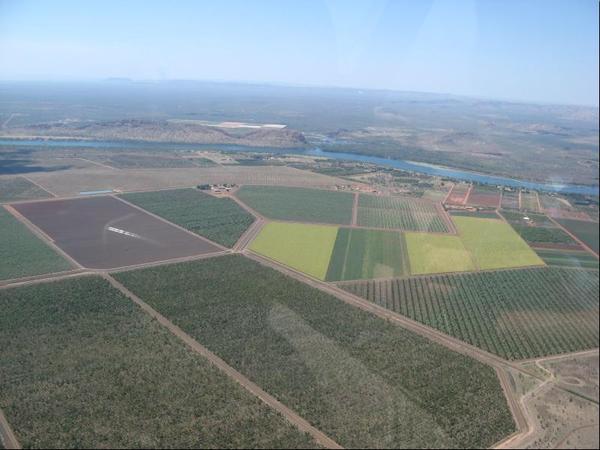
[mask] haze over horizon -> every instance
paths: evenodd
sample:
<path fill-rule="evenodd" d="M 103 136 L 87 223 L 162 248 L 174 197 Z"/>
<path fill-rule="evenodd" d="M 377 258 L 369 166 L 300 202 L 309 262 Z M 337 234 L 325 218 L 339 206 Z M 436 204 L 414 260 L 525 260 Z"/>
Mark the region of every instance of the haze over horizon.
<path fill-rule="evenodd" d="M 129 78 L 133 80 L 189 80 L 332 87 L 437 93 L 513 101 L 553 104 L 574 104 L 598 107 L 598 2 L 593 0 L 570 0 L 514 2 L 437 0 L 413 2 L 373 1 L 332 1 L 180 2 L 169 4 L 161 2 L 52 2 L 0 0 L 0 80 L 100 80 L 110 78 Z"/>

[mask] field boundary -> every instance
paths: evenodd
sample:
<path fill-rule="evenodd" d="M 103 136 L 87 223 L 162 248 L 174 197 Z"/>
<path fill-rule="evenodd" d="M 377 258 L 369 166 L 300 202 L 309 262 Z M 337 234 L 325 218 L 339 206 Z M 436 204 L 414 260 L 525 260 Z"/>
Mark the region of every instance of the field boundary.
<path fill-rule="evenodd" d="M 19 175 L 21 176 L 28 181 L 41 189 L 49 194 L 53 197 L 57 197 L 57 195 L 48 189 L 44 187 L 37 182 L 31 179 L 25 175 L 23 174 Z"/>
<path fill-rule="evenodd" d="M 4 446 L 8 449 L 20 449 L 22 448 L 4 414 L 1 408 L 0 410 L 0 440 Z"/>
<path fill-rule="evenodd" d="M 155 319 L 195 352 L 205 358 L 218 369 L 264 403 L 279 413 L 290 423 L 303 432 L 310 434 L 317 443 L 327 448 L 338 449 L 342 447 L 295 412 L 280 402 L 213 353 L 156 310 L 130 291 L 118 281 L 108 274 L 102 275 L 112 286 L 120 291 L 138 306 L 146 313 Z"/>

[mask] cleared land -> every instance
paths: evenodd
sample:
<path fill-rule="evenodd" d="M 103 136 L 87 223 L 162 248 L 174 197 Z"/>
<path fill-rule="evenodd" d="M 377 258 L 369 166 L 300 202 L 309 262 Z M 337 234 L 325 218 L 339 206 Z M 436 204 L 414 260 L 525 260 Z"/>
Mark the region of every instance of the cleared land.
<path fill-rule="evenodd" d="M 431 202 L 407 198 L 395 197 L 387 197 L 367 195 L 360 195 L 358 207 L 358 225 L 362 226 L 380 228 L 408 230 L 413 231 L 423 231 L 443 233 L 448 232 L 448 227 L 441 215 L 435 204 Z"/>
<path fill-rule="evenodd" d="M 232 200 L 227 198 L 216 198 L 193 189 L 178 189 L 150 192 L 123 194 L 122 198 L 193 232 L 227 247 L 232 247 L 244 232 L 254 221 L 254 217 Z"/>
<path fill-rule="evenodd" d="M 411 272 L 404 237 L 401 233 L 397 232 L 349 228 L 341 228 L 338 232 L 326 277 L 327 281 L 332 281 L 402 276 Z"/>
<path fill-rule="evenodd" d="M 252 243 L 250 249 L 260 254 L 280 262 L 288 266 L 318 278 L 324 280 L 327 274 L 330 260 L 338 232 L 338 228 L 333 226 L 271 222 L 266 225 Z"/>
<path fill-rule="evenodd" d="M 514 424 L 496 375 L 490 367 L 440 346 L 322 292 L 240 256 L 234 255 L 207 260 L 114 274 L 118 280 L 160 312 L 215 353 L 345 447 L 488 447 L 514 430 Z"/>
<path fill-rule="evenodd" d="M 502 193 L 501 208 L 506 209 L 519 210 L 519 193 L 515 191 L 505 191 Z"/>
<path fill-rule="evenodd" d="M 312 189 L 285 187 L 257 186 L 245 186 L 235 193 L 237 197 L 253 209 L 263 215 L 272 219 L 279 220 L 339 224 L 350 224 L 352 219 L 353 201 L 354 197 L 352 193 Z"/>
<path fill-rule="evenodd" d="M 491 269 L 517 267 L 533 265 L 543 265 L 543 262 L 535 253 L 508 224 L 500 220 L 453 216 L 453 218 L 465 247 L 471 254 L 476 267 L 480 269 Z"/>
<path fill-rule="evenodd" d="M 22 177 L 12 177 L 8 178 L 0 177 L 0 202 L 4 202 L 24 200 L 51 198 L 50 194 L 29 181 Z"/>
<path fill-rule="evenodd" d="M 410 262 L 411 274 L 423 274 L 468 271 L 475 270 L 475 266 L 472 260 L 470 253 L 466 249 L 461 239 L 456 236 L 451 236 L 435 235 L 420 233 L 406 233 L 405 236 Z"/>
<path fill-rule="evenodd" d="M 466 203 L 473 206 L 477 206 L 491 208 L 496 208 L 500 207 L 501 195 L 500 191 L 496 187 L 478 186 L 474 186 L 470 193 Z"/>
<path fill-rule="evenodd" d="M 30 231 L 29 229 L 2 207 L 0 207 L 0 280 L 4 280 L 67 270 L 72 268 L 69 263 Z"/>
<path fill-rule="evenodd" d="M 467 196 L 469 192 L 470 186 L 469 184 L 458 183 L 453 186 L 449 194 L 446 199 L 445 203 L 451 204 L 464 205 L 466 201 Z"/>
<path fill-rule="evenodd" d="M 10 289 L 0 290 L 0 340 L 4 343 L 0 348 L 0 404 L 23 447 L 59 448 L 136 447 L 150 448 L 280 447 L 315 446 L 311 440 L 191 350 L 139 309 L 106 281 L 95 276 Z"/>
<path fill-rule="evenodd" d="M 598 222 L 585 221 L 565 219 L 556 219 L 558 223 L 559 223 L 589 247 L 598 255 L 599 250 L 599 226 Z"/>
<path fill-rule="evenodd" d="M 405 279 L 355 282 L 339 284 L 343 289 L 488 351 L 509 359 L 523 359 L 594 348 L 598 346 L 598 271 L 592 271 L 554 268 L 539 268 L 436 276 Z"/>
<path fill-rule="evenodd" d="M 538 196 L 536 192 L 527 192 L 521 191 L 521 207 L 520 209 L 525 211 L 540 212 L 540 206 L 538 202 Z"/>
<path fill-rule="evenodd" d="M 219 248 L 207 242 L 137 209 L 113 197 L 93 197 L 68 200 L 57 200 L 17 204 L 14 208 L 53 239 L 56 245 L 85 267 L 99 269 L 112 268 L 221 251 Z"/>
<path fill-rule="evenodd" d="M 534 249 L 538 255 L 547 265 L 552 266 L 575 267 L 590 269 L 598 269 L 599 265 L 599 260 L 588 252 L 582 251 L 573 251 L 550 249 Z"/>
<path fill-rule="evenodd" d="M 111 189 L 125 191 L 153 190 L 166 188 L 185 187 L 191 187 L 201 184 L 213 184 L 226 183 L 242 185 L 283 185 L 324 187 L 344 183 L 340 179 L 307 171 L 281 166 L 253 166 L 249 167 L 233 166 L 219 166 L 206 168 L 129 169 L 124 170 L 106 169 L 98 167 L 91 169 L 80 169 L 33 173 L 28 175 L 32 180 L 59 196 L 74 196 L 83 191 L 91 191 Z"/>

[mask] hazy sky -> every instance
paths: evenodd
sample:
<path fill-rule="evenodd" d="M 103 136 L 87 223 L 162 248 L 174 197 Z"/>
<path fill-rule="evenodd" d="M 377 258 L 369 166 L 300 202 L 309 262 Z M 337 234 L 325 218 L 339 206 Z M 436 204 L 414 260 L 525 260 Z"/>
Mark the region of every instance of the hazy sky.
<path fill-rule="evenodd" d="M 313 85 L 343 86 L 451 93 L 505 99 L 598 105 L 599 41 L 597 0 L 465 0 L 313 1 L 309 0 L 289 1 L 228 0 L 196 1 L 58 1 L 0 0 L 0 80 L 27 80 L 102 79 L 108 77 L 127 77 L 137 79 L 179 79 L 255 81 Z"/>

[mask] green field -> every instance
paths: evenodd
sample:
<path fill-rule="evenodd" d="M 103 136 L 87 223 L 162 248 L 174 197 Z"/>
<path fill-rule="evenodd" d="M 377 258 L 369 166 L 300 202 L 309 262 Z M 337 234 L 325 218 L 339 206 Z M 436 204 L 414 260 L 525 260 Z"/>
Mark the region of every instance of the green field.
<path fill-rule="evenodd" d="M 193 189 L 178 189 L 150 192 L 122 194 L 122 198 L 197 234 L 205 237 L 226 247 L 232 247 L 243 233 L 254 222 L 254 217 L 232 200 L 227 198 L 217 198 Z"/>
<path fill-rule="evenodd" d="M 460 238 L 456 236 L 449 236 L 419 233 L 406 233 L 405 236 L 410 262 L 411 274 L 423 274 L 466 271 L 476 270 L 470 254 L 466 249 Z"/>
<path fill-rule="evenodd" d="M 288 266 L 323 280 L 325 279 L 339 228 L 334 226 L 271 222 L 266 225 L 252 243 L 250 249 L 260 254 L 280 262 Z"/>
<path fill-rule="evenodd" d="M 533 265 L 543 265 L 543 262 L 535 253 L 508 224 L 500 220 L 465 217 L 457 216 L 453 218 L 466 249 L 471 253 L 475 266 L 480 269 L 489 269 L 519 267 Z"/>
<path fill-rule="evenodd" d="M 339 224 L 350 224 L 352 218 L 353 200 L 353 194 L 346 192 L 340 192 L 314 189 L 287 187 L 255 186 L 244 186 L 236 193 L 237 197 L 253 209 L 266 217 L 277 220 Z"/>
<path fill-rule="evenodd" d="M 598 271 L 552 268 L 547 267 L 536 269 L 519 269 L 503 271 L 445 275 L 405 279 L 365 281 L 340 284 L 343 289 L 488 351 L 509 359 L 518 359 L 538 357 L 561 353 L 597 348 L 599 336 L 598 321 L 599 306 L 598 299 Z"/>
<path fill-rule="evenodd" d="M 385 197 L 369 195 L 360 195 L 359 199 L 358 216 L 357 220 L 358 225 L 379 228 L 398 229 L 414 231 L 424 231 L 444 233 L 449 231 L 446 223 L 441 216 L 434 203 L 426 201 L 408 198 L 394 197 Z"/>
<path fill-rule="evenodd" d="M 391 277 L 409 274 L 410 269 L 404 236 L 398 232 L 372 230 L 353 228 L 341 228 L 338 232 L 326 277 L 327 281 L 333 281 L 372 278 Z"/>
<path fill-rule="evenodd" d="M 531 244 L 566 244 L 579 247 L 579 244 L 571 237 L 561 229 L 554 224 L 548 217 L 543 214 L 519 213 L 517 212 L 503 211 L 502 214 L 520 236 L 527 242 Z"/>
<path fill-rule="evenodd" d="M 61 256 L 32 233 L 28 229 L 0 205 L 0 280 L 3 280 L 63 271 L 72 269 L 71 265 Z"/>
<path fill-rule="evenodd" d="M 0 177 L 0 202 L 6 202 L 23 200 L 36 199 L 51 198 L 50 194 L 29 181 L 22 177 L 16 177 L 4 178 Z"/>
<path fill-rule="evenodd" d="M 114 275 L 131 290 L 216 354 L 346 448 L 431 448 L 448 447 L 477 448 L 488 447 L 514 431 L 515 427 L 502 390 L 492 368 L 441 346 L 300 282 L 239 255 L 231 255 L 204 260 L 120 273 Z"/>
<path fill-rule="evenodd" d="M 0 405 L 23 448 L 151 448 L 302 447 L 315 445 L 311 440 L 185 345 L 100 277 L 83 277 L 50 283 L 0 290 Z"/>
<path fill-rule="evenodd" d="M 598 269 L 599 262 L 597 258 L 585 251 L 571 251 L 551 249 L 536 249 L 535 251 L 546 264 L 552 266 L 577 267 L 588 269 Z"/>
<path fill-rule="evenodd" d="M 589 247 L 598 254 L 599 250 L 599 226 L 598 222 L 585 221 L 568 219 L 556 219 L 560 224 L 582 241 Z"/>

